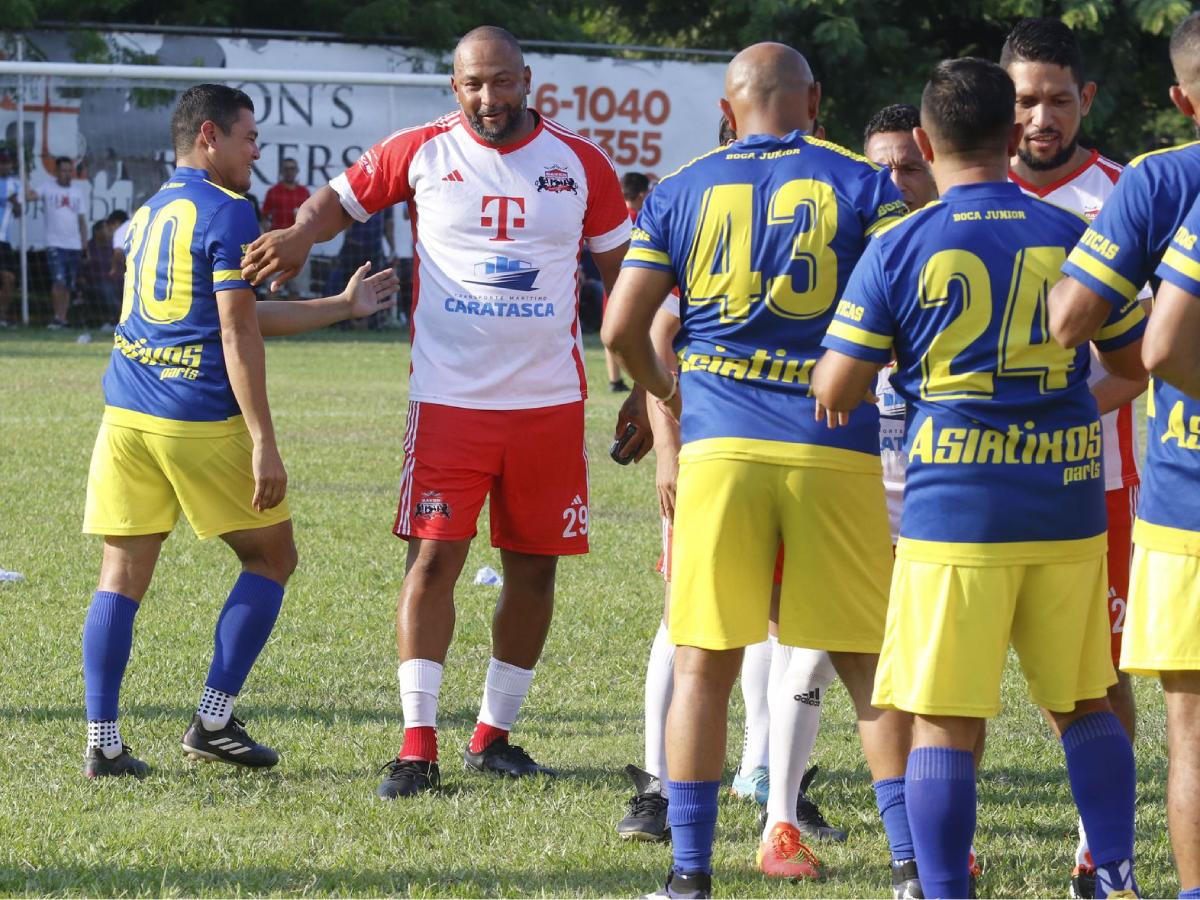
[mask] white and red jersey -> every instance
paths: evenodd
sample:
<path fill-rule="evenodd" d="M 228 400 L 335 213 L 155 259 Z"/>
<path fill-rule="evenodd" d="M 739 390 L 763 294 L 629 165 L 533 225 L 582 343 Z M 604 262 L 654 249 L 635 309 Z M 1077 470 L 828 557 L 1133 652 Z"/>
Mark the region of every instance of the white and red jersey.
<path fill-rule="evenodd" d="M 1010 170 L 1009 178 L 1026 193 L 1083 215 L 1089 220 L 1094 220 L 1113 191 L 1123 167 L 1092 150 L 1087 160 L 1073 172 L 1046 187 L 1038 187 L 1029 183 Z M 1105 488 L 1110 491 L 1140 483 L 1136 459 L 1137 450 L 1132 403 L 1102 416 Z M 1108 374 L 1099 363 L 1094 362 L 1089 376 L 1089 387 Z M 1151 295 L 1147 289 L 1141 296 L 1146 299 Z"/>
<path fill-rule="evenodd" d="M 432 122 L 396 132 L 365 152 L 351 168 L 330 182 L 348 213 L 360 222 L 393 203 L 407 202 L 414 233 L 411 400 L 472 409 L 525 409 L 572 403 L 587 397 L 578 314 L 578 263 L 584 239 L 594 253 L 617 249 L 630 238 L 630 223 L 614 165 L 598 146 L 541 115 L 531 135 L 516 144 L 496 148 L 478 137 L 460 111 Z"/>

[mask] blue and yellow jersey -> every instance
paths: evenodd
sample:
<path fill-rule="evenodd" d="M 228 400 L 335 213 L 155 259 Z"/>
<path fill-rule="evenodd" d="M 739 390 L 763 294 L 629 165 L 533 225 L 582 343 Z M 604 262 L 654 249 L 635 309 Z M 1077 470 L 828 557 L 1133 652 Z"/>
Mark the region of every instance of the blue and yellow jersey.
<path fill-rule="evenodd" d="M 1151 152 L 1134 159 L 1123 171 L 1112 194 L 1095 220 L 1069 255 L 1062 270 L 1115 305 L 1121 307 L 1134 298 L 1147 281 L 1157 282 L 1155 271 L 1172 237 L 1183 222 L 1200 190 L 1200 140 L 1177 147 Z"/>
<path fill-rule="evenodd" d="M 1046 299 L 1066 257 L 1088 224 L 1081 216 L 1023 194 L 1014 183 L 987 183 L 953 187 L 942 198 L 875 237 L 850 280 L 823 343 L 825 347 L 881 365 L 896 357 L 891 383 L 909 405 L 905 442 L 908 465 L 898 552 L 909 559 L 958 564 L 1015 564 L 1088 558 L 1104 552 L 1106 523 L 1100 419 L 1088 386 L 1089 348 L 1064 349 L 1049 335 Z M 1096 339 L 1101 349 L 1115 349 L 1140 337 L 1146 325 L 1140 305 L 1114 311 Z"/>
<path fill-rule="evenodd" d="M 849 427 L 832 431 L 815 421 L 809 376 L 836 302 L 871 233 L 906 212 L 901 196 L 880 167 L 836 145 L 808 137 L 797 131 L 782 138 L 759 134 L 709 152 L 662 180 L 648 197 L 636 223 L 624 265 L 672 272 L 681 291 L 681 328 L 676 339 L 683 401 L 682 440 L 692 452 L 797 464 L 810 463 L 878 472 L 878 414 L 869 403 L 854 412 Z"/>
<path fill-rule="evenodd" d="M 167 435 L 212 436 L 244 429 L 241 414 L 229 382 L 224 359 L 215 292 L 252 287 L 240 274 L 242 250 L 260 234 L 251 202 L 207 180 L 203 170 L 179 166 L 171 179 L 133 215 L 125 241 L 126 267 L 122 308 L 110 364 L 103 381 L 107 422 Z"/>
<path fill-rule="evenodd" d="M 1148 408 L 1147 455 L 1134 538 L 1139 545 L 1154 550 L 1200 556 L 1200 503 L 1195 502 L 1200 486 L 1200 402 L 1159 379 L 1154 379 Z M 1156 271 L 1157 277 L 1190 293 L 1200 302 L 1200 200 L 1196 201 L 1184 222 L 1176 231 Z"/>

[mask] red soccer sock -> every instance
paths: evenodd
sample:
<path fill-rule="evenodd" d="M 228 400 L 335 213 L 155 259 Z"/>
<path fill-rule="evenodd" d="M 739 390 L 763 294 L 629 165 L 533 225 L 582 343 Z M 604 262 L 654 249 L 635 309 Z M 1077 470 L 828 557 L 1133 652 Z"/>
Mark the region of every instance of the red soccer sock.
<path fill-rule="evenodd" d="M 438 744 L 436 727 L 430 726 L 420 726 L 405 728 L 403 745 L 397 757 L 402 760 L 409 759 L 415 759 L 433 762 L 438 761 Z"/>
<path fill-rule="evenodd" d="M 469 747 L 471 753 L 480 753 L 498 739 L 508 737 L 510 732 L 482 722 L 477 722 Z"/>

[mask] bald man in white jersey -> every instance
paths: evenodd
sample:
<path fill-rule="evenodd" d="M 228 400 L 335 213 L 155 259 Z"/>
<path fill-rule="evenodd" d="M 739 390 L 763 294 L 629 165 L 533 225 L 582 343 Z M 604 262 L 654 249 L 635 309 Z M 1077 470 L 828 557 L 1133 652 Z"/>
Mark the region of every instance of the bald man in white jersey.
<path fill-rule="evenodd" d="M 557 558 L 588 551 L 588 488 L 583 411 L 586 392 L 576 281 L 577 259 L 585 239 L 610 291 L 629 241 L 630 223 L 613 163 L 597 146 L 526 106 L 532 78 L 517 41 L 506 30 L 484 25 L 463 36 L 455 51 L 451 83 L 460 107 L 436 121 L 396 132 L 365 152 L 357 163 L 304 203 L 292 228 L 266 235 L 249 248 L 245 262 L 248 277 L 284 281 L 296 274 L 313 245 L 397 202 L 406 202 L 416 226 L 410 400 L 399 508 L 393 532 L 408 541 L 408 567 L 395 619 L 405 742 L 376 793 L 386 799 L 415 795 L 439 787 L 436 717 L 442 670 L 454 627 L 453 588 L 465 561 L 483 502 L 490 494 L 492 544 L 500 549 L 504 578 L 493 626 L 492 653 L 478 723 L 463 757 L 468 768 L 514 777 L 551 773 L 508 739 L 551 624 Z"/>

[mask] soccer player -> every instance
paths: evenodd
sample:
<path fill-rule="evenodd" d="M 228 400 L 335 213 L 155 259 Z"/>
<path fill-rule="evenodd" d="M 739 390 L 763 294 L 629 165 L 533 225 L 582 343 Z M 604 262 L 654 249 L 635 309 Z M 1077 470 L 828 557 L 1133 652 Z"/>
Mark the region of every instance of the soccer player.
<path fill-rule="evenodd" d="M 881 638 L 891 557 L 878 456 L 878 415 L 865 403 L 848 428 L 832 431 L 814 420 L 807 375 L 840 288 L 871 233 L 904 212 L 903 201 L 882 170 L 843 148 L 804 136 L 817 114 L 821 91 L 802 55 L 785 45 L 765 43 L 742 50 L 729 65 L 721 107 L 740 139 L 732 147 L 715 149 L 664 179 L 646 201 L 601 335 L 631 375 L 677 416 L 683 407 L 669 634 L 676 646 L 674 695 L 668 717 L 667 746 L 674 864 L 664 890 L 668 896 L 708 896 L 719 783 L 726 750 L 728 698 L 745 648 L 767 636 L 771 581 L 780 539 L 787 547 L 778 622 L 780 643 L 828 649 L 855 702 L 868 763 L 876 780 L 902 777 L 908 736 L 904 716 L 871 708 L 868 697 Z M 793 824 L 781 822 L 759 849 L 760 867 L 770 875 L 814 878 L 818 865 Z M 654 354 L 648 330 L 663 297 L 677 283 L 681 293 L 680 371 L 677 375 Z"/>
<path fill-rule="evenodd" d="M 912 135 L 914 129 L 920 126 L 919 110 L 910 104 L 892 104 L 878 111 L 868 122 L 865 129 L 863 154 L 874 163 L 888 167 L 892 181 L 901 193 L 910 211 L 916 211 L 937 198 L 937 188 L 928 164 L 921 155 Z"/>
<path fill-rule="evenodd" d="M 412 362 L 404 468 L 394 533 L 409 542 L 407 570 L 395 619 L 405 740 L 377 793 L 384 798 L 408 796 L 439 787 L 437 709 L 444 660 L 454 628 L 454 587 L 474 536 L 479 510 L 490 493 L 492 545 L 499 548 L 505 577 L 493 623 L 493 643 L 479 719 L 463 757 L 468 768 L 515 777 L 552 773 L 507 739 L 532 681 L 551 620 L 558 557 L 588 551 L 589 511 L 583 406 L 586 390 L 576 292 L 577 255 L 585 238 L 609 290 L 628 245 L 630 224 L 613 164 L 597 146 L 526 106 L 532 78 L 516 39 L 502 28 L 482 26 L 462 37 L 455 51 L 451 85 L 461 108 L 433 122 L 397 132 L 367 151 L 355 165 L 321 189 L 301 208 L 293 228 L 263 236 L 247 253 L 244 270 L 258 282 L 276 275 L 276 284 L 297 272 L 313 245 L 393 203 L 407 201 L 416 229 Z"/>
<path fill-rule="evenodd" d="M 1120 665 L 1126 673 L 1159 676 L 1166 696 L 1169 768 L 1167 808 L 1172 844 L 1184 896 L 1200 896 L 1200 734 L 1196 733 L 1200 715 L 1200 638 L 1195 627 L 1197 523 L 1191 516 L 1195 483 L 1187 410 L 1191 408 L 1182 393 L 1155 376 L 1147 409 L 1149 420 L 1145 481 L 1133 530 L 1134 551 Z M 1106 205 L 1067 260 L 1063 270 L 1069 277 L 1057 284 L 1050 297 L 1050 325 L 1055 338 L 1065 346 L 1076 346 L 1093 333 L 1116 306 L 1122 308 L 1136 301 L 1138 287 L 1153 275 L 1179 287 L 1177 272 L 1188 272 L 1187 257 L 1172 242 L 1177 233 L 1185 245 L 1190 233 L 1183 225 L 1200 190 L 1200 141 L 1139 156 L 1125 170 Z M 1170 56 L 1177 83 L 1170 88 L 1171 101 L 1187 117 L 1200 127 L 1200 13 L 1193 13 L 1176 27 L 1170 42 Z M 1168 288 L 1167 322 L 1154 326 L 1159 337 L 1169 328 L 1178 296 Z M 1157 340 L 1145 349 L 1151 364 L 1159 364 L 1162 345 Z"/>
<path fill-rule="evenodd" d="M 823 344 L 829 349 L 812 376 L 817 402 L 833 412 L 853 410 L 894 352 L 897 364 L 892 383 L 909 404 L 907 491 L 873 703 L 917 714 L 904 788 L 921 884 L 925 897 L 965 897 L 968 891 L 967 859 L 974 831 L 976 808 L 974 749 L 982 721 L 998 712 L 1001 680 L 1010 641 L 1016 649 L 1033 696 L 1059 723 L 1072 791 L 1091 839 L 1099 896 L 1136 889 L 1132 873 L 1134 770 L 1131 742 L 1107 702 L 1107 687 L 1116 679 L 1108 657 L 1101 425 L 1087 382 L 1087 350 L 1064 351 L 1044 330 L 1044 295 L 1086 224 L 1080 216 L 1026 196 L 1007 180 L 1008 161 L 1023 133 L 1013 116 L 1014 86 L 1002 68 L 984 60 L 968 58 L 940 63 L 923 92 L 918 141 L 935 174 L 941 200 L 878 235 L 862 258 L 844 291 Z M 1110 315 L 1096 341 L 1109 364 L 1123 371 L 1138 371 L 1144 315 L 1138 305 Z"/>
<path fill-rule="evenodd" d="M 1026 129 L 1010 165 L 1009 178 L 1029 194 L 1094 219 L 1113 190 L 1123 167 L 1078 144 L 1082 125 L 1096 94 L 1096 84 L 1085 79 L 1081 49 L 1072 30 L 1057 18 L 1025 18 L 1008 34 L 999 62 L 1013 80 L 1016 92 L 1016 120 Z M 1121 379 L 1095 364 L 1088 381 L 1102 417 L 1108 539 L 1107 564 L 1109 582 L 1108 605 L 1111 630 L 1111 654 L 1115 666 L 1119 659 L 1128 593 L 1133 518 L 1140 483 L 1132 401 L 1145 391 L 1145 381 Z M 1082 822 L 1070 886 L 1072 897 L 1091 897 L 1095 875 Z M 1118 673 L 1118 681 L 1108 691 L 1113 710 L 1133 741 L 1137 715 L 1129 675 Z M 1148 289 L 1140 297 L 1149 299 Z"/>
<path fill-rule="evenodd" d="M 190 757 L 254 767 L 275 766 L 278 753 L 252 739 L 233 713 L 234 702 L 275 623 L 296 557 L 286 493 L 286 473 L 278 450 L 267 399 L 262 334 L 291 334 L 390 307 L 397 281 L 389 270 L 364 280 L 365 267 L 357 272 L 342 296 L 306 301 L 257 303 L 239 270 L 242 248 L 259 233 L 252 207 L 241 195 L 250 185 L 250 166 L 259 156 L 252 100 L 241 90 L 205 83 L 185 90 L 173 113 L 170 128 L 178 165 L 170 180 L 136 212 L 130 225 L 123 302 L 104 385 L 106 407 L 91 461 L 83 531 L 105 536 L 100 578 L 83 627 L 83 659 L 88 727 L 85 775 L 143 777 L 150 769 L 125 746 L 117 723 L 119 691 L 131 650 L 134 620 L 152 578 L 161 548 L 182 510 L 200 539 L 221 536 L 243 565 L 217 622 L 212 662 L 196 713 L 181 742 Z"/>

